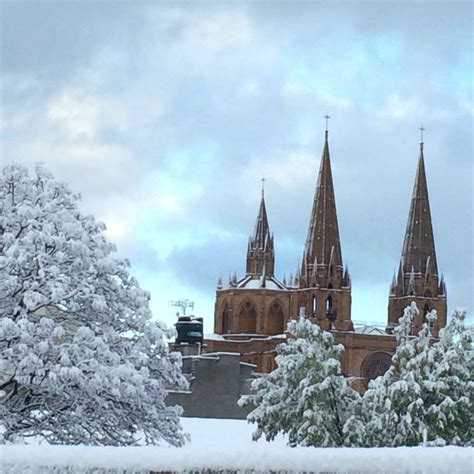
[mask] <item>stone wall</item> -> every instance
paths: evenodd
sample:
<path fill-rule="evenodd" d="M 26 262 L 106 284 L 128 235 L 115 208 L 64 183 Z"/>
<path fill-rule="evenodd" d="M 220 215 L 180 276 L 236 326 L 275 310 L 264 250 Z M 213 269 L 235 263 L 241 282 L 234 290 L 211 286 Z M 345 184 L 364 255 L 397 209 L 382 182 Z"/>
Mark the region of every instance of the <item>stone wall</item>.
<path fill-rule="evenodd" d="M 169 393 L 166 404 L 183 406 L 185 417 L 214 418 L 244 419 L 250 410 L 238 406 L 237 402 L 242 395 L 250 393 L 250 383 L 255 365 L 240 362 L 240 353 L 232 353 L 217 352 L 200 355 L 183 355 L 183 372 L 190 382 L 189 390 L 179 392 L 173 391 Z"/>
<path fill-rule="evenodd" d="M 351 379 L 351 385 L 360 392 L 364 392 L 368 381 L 363 373 L 363 368 L 369 357 L 375 354 L 385 354 L 392 357 L 396 346 L 396 340 L 393 335 L 383 334 L 370 334 L 351 331 L 342 331 L 332 330 L 333 334 L 337 343 L 341 343 L 345 348 L 341 362 L 343 374 Z M 209 338 L 204 341 L 206 349 L 210 351 L 222 351 L 236 353 L 240 356 L 242 361 L 249 362 L 257 366 L 257 372 L 269 372 L 275 368 L 276 346 L 285 341 L 286 337 L 282 335 L 278 336 L 256 337 L 230 336 L 213 339 Z"/>

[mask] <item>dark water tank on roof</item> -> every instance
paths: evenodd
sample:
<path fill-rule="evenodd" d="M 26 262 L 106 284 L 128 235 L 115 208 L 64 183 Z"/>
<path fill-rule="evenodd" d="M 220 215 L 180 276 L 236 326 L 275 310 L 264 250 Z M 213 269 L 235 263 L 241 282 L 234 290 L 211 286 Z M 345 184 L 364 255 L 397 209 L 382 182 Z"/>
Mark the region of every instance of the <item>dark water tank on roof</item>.
<path fill-rule="evenodd" d="M 202 344 L 203 338 L 203 317 L 185 316 L 180 316 L 176 324 L 177 334 L 176 343 L 187 343 L 191 344 L 200 343 Z"/>

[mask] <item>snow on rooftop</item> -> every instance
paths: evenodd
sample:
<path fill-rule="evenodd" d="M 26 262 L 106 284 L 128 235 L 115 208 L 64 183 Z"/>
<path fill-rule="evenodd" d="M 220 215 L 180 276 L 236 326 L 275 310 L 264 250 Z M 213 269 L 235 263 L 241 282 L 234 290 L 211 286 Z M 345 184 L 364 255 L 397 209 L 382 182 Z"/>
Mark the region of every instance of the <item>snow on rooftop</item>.
<path fill-rule="evenodd" d="M 222 335 L 213 333 L 209 333 L 204 335 L 204 340 L 217 340 L 222 341 L 227 340 Z"/>
<path fill-rule="evenodd" d="M 286 339 L 286 334 L 284 333 L 280 334 L 268 335 L 245 333 L 229 333 L 225 335 L 215 334 L 206 334 L 204 337 L 204 344 L 206 340 L 213 340 L 220 341 L 233 342 L 237 343 L 246 342 L 253 339 L 263 340 L 276 339 Z"/>
<path fill-rule="evenodd" d="M 388 335 L 385 331 L 379 327 L 368 325 L 364 325 L 366 326 L 359 326 L 354 328 L 354 332 L 366 334 L 383 335 Z"/>
<path fill-rule="evenodd" d="M 237 282 L 237 288 L 256 289 L 263 288 L 262 283 L 262 277 L 257 277 L 247 276 Z M 280 281 L 273 277 L 265 276 L 264 278 L 265 284 L 264 288 L 268 289 L 277 290 L 284 290 L 285 286 Z"/>

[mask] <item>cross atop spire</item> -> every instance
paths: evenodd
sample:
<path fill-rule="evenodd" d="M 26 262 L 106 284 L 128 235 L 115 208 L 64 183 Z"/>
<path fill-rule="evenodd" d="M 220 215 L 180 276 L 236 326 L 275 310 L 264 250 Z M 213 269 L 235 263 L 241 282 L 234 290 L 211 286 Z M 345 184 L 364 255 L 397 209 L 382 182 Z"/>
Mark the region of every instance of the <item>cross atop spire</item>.
<path fill-rule="evenodd" d="M 331 117 L 330 117 L 327 113 L 324 117 L 326 121 L 325 136 L 326 140 L 327 139 L 328 133 L 328 122 Z"/>
<path fill-rule="evenodd" d="M 262 186 L 262 190 L 261 188 L 262 194 L 262 198 L 264 195 L 264 187 L 266 179 L 263 177 L 261 178 Z"/>
<path fill-rule="evenodd" d="M 422 124 L 420 128 L 419 127 L 420 133 L 420 144 L 423 145 L 424 139 L 424 134 L 423 132 L 427 129 L 425 129 Z"/>

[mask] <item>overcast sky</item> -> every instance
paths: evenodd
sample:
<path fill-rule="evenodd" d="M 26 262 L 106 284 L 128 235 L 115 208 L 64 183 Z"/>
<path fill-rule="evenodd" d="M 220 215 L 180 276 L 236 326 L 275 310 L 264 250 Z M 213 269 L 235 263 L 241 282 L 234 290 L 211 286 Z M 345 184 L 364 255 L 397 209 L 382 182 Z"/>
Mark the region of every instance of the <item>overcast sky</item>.
<path fill-rule="evenodd" d="M 116 244 L 120 256 L 128 257 L 141 286 L 151 291 L 154 316 L 173 324 L 175 311 L 167 302 L 184 297 L 196 301 L 195 313 L 205 317 L 206 332 L 211 332 L 217 276 L 244 272 L 247 240 L 256 220 L 262 175 L 266 178 L 266 197 L 270 226 L 275 235 L 277 277 L 294 272 L 303 251 L 320 160 L 326 112 L 330 115 L 330 148 L 343 255 L 352 275 L 353 320 L 386 322 L 388 287 L 399 261 L 417 163 L 421 123 L 425 128 L 425 158 L 439 270 L 445 273 L 450 311 L 457 305 L 473 311 L 473 197 L 472 4 L 451 2 L 320 2 L 188 3 L 136 2 L 1 2 L 1 161 L 28 164 L 44 161 L 55 175 L 84 197 L 82 208 L 107 224 L 109 237 Z"/>

